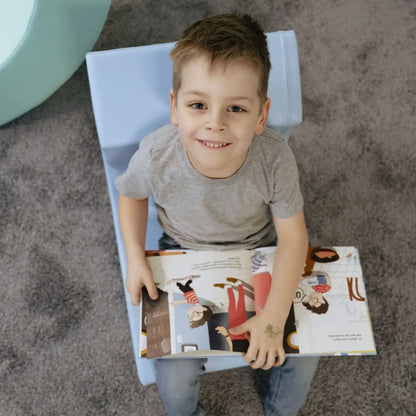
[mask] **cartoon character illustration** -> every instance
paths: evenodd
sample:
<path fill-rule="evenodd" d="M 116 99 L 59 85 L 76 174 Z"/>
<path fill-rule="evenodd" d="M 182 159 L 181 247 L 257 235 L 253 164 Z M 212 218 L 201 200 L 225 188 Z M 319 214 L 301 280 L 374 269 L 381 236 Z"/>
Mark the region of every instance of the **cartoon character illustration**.
<path fill-rule="evenodd" d="M 335 250 L 331 248 L 317 247 L 309 247 L 305 266 L 304 270 L 303 277 L 310 276 L 313 270 L 315 262 L 322 263 L 327 263 L 334 262 L 339 260 L 339 256 Z"/>
<path fill-rule="evenodd" d="M 255 251 L 251 258 L 252 264 L 252 272 L 254 273 L 261 268 L 261 267 L 266 266 L 266 260 L 265 262 L 266 255 L 260 251 Z"/>
<path fill-rule="evenodd" d="M 331 282 L 330 278 L 328 274 L 324 272 L 311 272 L 311 276 L 306 278 L 302 278 L 301 283 L 302 285 L 311 287 L 313 290 L 309 296 L 306 301 L 302 302 L 305 307 L 312 312 L 318 314 L 323 314 L 328 311 L 329 305 L 323 294 L 328 292 L 331 288 Z"/>
<path fill-rule="evenodd" d="M 174 305 L 182 303 L 186 303 L 194 305 L 188 310 L 188 317 L 190 320 L 190 328 L 196 328 L 201 326 L 211 319 L 213 315 L 211 308 L 207 305 L 201 305 L 197 296 L 194 290 L 191 286 L 192 280 L 190 279 L 184 284 L 178 281 L 176 283 L 177 287 L 181 290 L 185 298 L 184 300 L 175 300 L 171 303 Z"/>
<path fill-rule="evenodd" d="M 227 288 L 227 293 L 229 301 L 228 312 L 229 329 L 242 324 L 248 319 L 245 303 L 245 296 L 255 299 L 256 313 L 260 313 L 263 308 L 269 292 L 271 283 L 271 277 L 270 273 L 260 273 L 253 276 L 254 280 L 254 286 L 235 278 L 231 277 L 226 278 L 227 282 L 234 283 L 238 285 L 232 285 L 221 283 L 214 284 L 215 287 Z M 230 334 L 224 326 L 217 326 L 215 329 L 218 333 L 224 336 L 228 344 L 230 351 L 246 351 L 248 347 L 249 342 L 244 334 Z M 238 296 L 237 304 L 234 293 L 235 288 L 237 290 Z"/>
<path fill-rule="evenodd" d="M 236 278 L 232 277 L 228 277 L 227 276 L 226 281 L 230 283 L 216 283 L 212 286 L 222 288 L 227 288 L 238 290 L 238 285 L 242 285 L 246 290 L 244 294 L 254 300 L 254 290 L 253 286 L 248 283 Z"/>
<path fill-rule="evenodd" d="M 329 275 L 327 273 L 313 270 L 315 263 L 329 263 L 339 260 L 339 255 L 334 249 L 322 247 L 309 247 L 304 271 L 301 282 L 302 285 L 311 287 L 313 291 L 308 297 L 306 301 L 302 302 L 305 307 L 312 312 L 318 314 L 323 314 L 328 311 L 329 305 L 323 294 L 328 292 L 331 288 L 331 283 Z"/>
<path fill-rule="evenodd" d="M 237 284 L 238 298 L 237 305 L 233 290 L 233 286 L 227 287 L 227 293 L 229 301 L 228 313 L 229 327 L 233 328 L 234 327 L 243 324 L 248 319 L 245 304 L 245 291 L 242 283 Z M 238 351 L 247 349 L 249 344 L 248 340 L 246 338 L 245 334 L 230 334 L 224 326 L 218 326 L 214 329 L 219 333 L 224 336 L 228 344 L 230 351 Z M 216 286 L 225 288 L 225 284 L 216 284 Z M 252 292 L 247 292 L 254 296 L 254 287 Z"/>
<path fill-rule="evenodd" d="M 332 248 L 318 247 L 312 247 L 310 255 L 311 259 L 316 261 L 317 262 L 322 263 L 326 263 L 333 262 L 339 260 L 339 256 L 337 252 L 333 249 Z"/>

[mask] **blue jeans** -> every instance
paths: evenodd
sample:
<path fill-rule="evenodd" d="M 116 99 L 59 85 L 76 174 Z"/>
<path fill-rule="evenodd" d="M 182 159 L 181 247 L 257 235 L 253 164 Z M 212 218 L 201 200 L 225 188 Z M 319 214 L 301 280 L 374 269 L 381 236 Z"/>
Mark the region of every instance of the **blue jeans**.
<path fill-rule="evenodd" d="M 206 414 L 199 400 L 200 377 L 205 371 L 206 359 L 192 358 L 178 359 L 155 359 L 156 380 L 163 403 L 169 416 L 197 416 Z M 281 367 L 274 367 L 271 371 L 269 382 L 269 390 L 265 398 L 264 406 L 266 416 L 295 416 L 305 401 L 320 357 L 289 357 Z"/>
<path fill-rule="evenodd" d="M 202 405 L 199 401 L 200 377 L 205 371 L 204 363 L 208 360 L 201 358 L 187 358 L 185 359 L 159 359 L 155 360 L 155 364 L 156 380 L 161 398 L 165 408 L 169 416 L 201 416 L 205 414 Z"/>
<path fill-rule="evenodd" d="M 155 359 L 156 380 L 161 398 L 169 416 L 197 416 L 205 414 L 203 407 L 199 400 L 200 377 L 205 371 L 206 359 L 198 358 L 190 358 L 178 359 Z M 281 367 L 274 367 L 271 371 L 269 382 L 269 389 L 264 404 L 266 416 L 295 416 L 305 401 L 320 357 L 289 357 Z M 168 236 L 165 233 L 159 241 L 159 249 L 180 248 L 178 244 Z"/>

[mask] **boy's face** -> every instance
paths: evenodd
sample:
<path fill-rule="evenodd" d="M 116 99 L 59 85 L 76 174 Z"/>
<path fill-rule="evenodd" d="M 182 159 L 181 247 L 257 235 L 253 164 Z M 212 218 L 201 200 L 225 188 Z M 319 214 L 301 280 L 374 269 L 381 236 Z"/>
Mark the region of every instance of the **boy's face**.
<path fill-rule="evenodd" d="M 244 162 L 254 135 L 263 132 L 266 123 L 270 105 L 270 99 L 262 105 L 258 92 L 259 75 L 254 68 L 243 61 L 235 61 L 228 64 L 217 63 L 211 68 L 208 60 L 204 55 L 196 60 L 191 60 L 181 69 L 181 85 L 176 97 L 171 90 L 171 119 L 173 125 L 178 126 L 181 141 L 186 149 L 189 160 L 195 169 L 205 176 L 212 178 L 225 178 L 234 174 Z"/>

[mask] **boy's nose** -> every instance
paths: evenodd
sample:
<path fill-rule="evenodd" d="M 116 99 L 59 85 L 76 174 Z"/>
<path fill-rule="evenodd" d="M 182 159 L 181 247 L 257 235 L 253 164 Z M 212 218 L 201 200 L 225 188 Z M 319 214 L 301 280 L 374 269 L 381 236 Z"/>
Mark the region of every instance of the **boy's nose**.
<path fill-rule="evenodd" d="M 209 116 L 207 122 L 207 127 L 209 130 L 216 131 L 224 131 L 226 126 L 223 114 L 219 111 L 212 110 L 209 114 Z"/>

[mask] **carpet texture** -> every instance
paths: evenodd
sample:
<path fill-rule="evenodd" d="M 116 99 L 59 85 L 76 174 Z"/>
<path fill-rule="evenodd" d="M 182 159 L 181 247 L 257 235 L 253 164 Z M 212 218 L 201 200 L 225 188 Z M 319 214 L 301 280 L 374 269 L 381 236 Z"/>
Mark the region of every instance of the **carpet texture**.
<path fill-rule="evenodd" d="M 416 170 L 414 133 L 416 129 L 416 3 L 411 0 L 218 1 L 114 0 L 102 33 L 94 49 L 101 50 L 177 40 L 185 26 L 208 15 L 231 11 L 250 12 L 261 22 L 265 32 L 292 28 L 297 32 L 302 77 L 304 121 L 289 140 L 297 158 L 305 201 L 305 210 L 311 244 L 356 245 L 360 250 L 378 353 L 375 357 L 322 358 L 302 415 L 415 415 L 416 348 L 415 343 L 416 295 L 415 268 Z M 0 268 L 0 416 L 164 415 L 156 386 L 141 387 L 135 369 L 106 184 L 92 111 L 85 64 L 48 100 L 30 112 L 0 128 Z M 261 415 L 265 375 L 244 368 L 204 375 L 201 394 L 208 415 Z"/>

